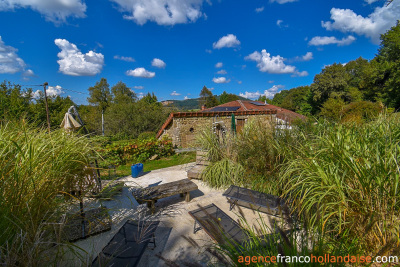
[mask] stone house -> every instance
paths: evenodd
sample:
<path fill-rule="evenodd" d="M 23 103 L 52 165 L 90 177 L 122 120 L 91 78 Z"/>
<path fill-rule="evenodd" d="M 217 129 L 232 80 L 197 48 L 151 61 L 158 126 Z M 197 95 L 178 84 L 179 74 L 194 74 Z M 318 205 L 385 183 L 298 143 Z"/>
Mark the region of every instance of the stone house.
<path fill-rule="evenodd" d="M 304 119 L 304 116 L 289 110 L 283 109 L 276 106 L 257 101 L 250 101 L 236 100 L 212 108 L 206 109 L 196 112 L 185 112 L 171 113 L 170 115 L 157 134 L 157 138 L 163 138 L 165 135 L 171 138 L 174 146 L 186 148 L 194 144 L 195 139 L 198 132 L 204 129 L 209 129 L 215 132 L 220 132 L 231 131 L 232 113 L 235 117 L 236 131 L 240 132 L 247 121 L 253 118 L 260 118 L 266 121 L 274 121 L 279 125 L 288 127 L 294 119 Z"/>

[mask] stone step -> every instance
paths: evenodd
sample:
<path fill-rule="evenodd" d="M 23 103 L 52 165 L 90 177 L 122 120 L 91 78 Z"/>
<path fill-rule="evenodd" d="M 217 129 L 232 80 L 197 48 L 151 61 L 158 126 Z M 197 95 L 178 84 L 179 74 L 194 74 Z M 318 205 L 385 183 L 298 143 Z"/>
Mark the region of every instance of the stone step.
<path fill-rule="evenodd" d="M 201 174 L 204 170 L 207 167 L 203 165 L 195 165 L 194 167 L 190 169 L 187 173 L 187 175 L 189 179 L 201 179 Z"/>
<path fill-rule="evenodd" d="M 209 163 L 207 156 L 207 152 L 206 151 L 202 151 L 198 150 L 196 153 L 196 164 L 199 165 L 203 165 L 207 166 L 210 165 L 210 161 Z"/>

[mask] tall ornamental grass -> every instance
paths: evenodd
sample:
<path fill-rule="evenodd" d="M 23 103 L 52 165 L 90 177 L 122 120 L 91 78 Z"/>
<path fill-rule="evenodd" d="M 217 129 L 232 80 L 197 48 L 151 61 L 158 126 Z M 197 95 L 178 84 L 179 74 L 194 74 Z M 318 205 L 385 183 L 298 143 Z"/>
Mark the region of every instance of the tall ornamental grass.
<path fill-rule="evenodd" d="M 275 123 L 264 119 L 252 118 L 251 117 L 240 132 L 236 134 L 229 132 L 225 135 L 219 136 L 208 129 L 201 132 L 197 139 L 199 146 L 208 152 L 207 156 L 211 164 L 204 171 L 202 177 L 210 186 L 219 188 L 228 187 L 232 184 L 245 186 L 249 187 L 253 184 L 265 191 L 268 186 L 268 193 L 277 193 L 279 188 L 275 186 L 276 181 L 275 176 L 286 155 L 283 151 L 278 150 L 278 144 L 285 144 L 286 146 L 295 139 L 285 130 L 276 131 Z M 268 179 L 268 183 L 264 182 Z"/>
<path fill-rule="evenodd" d="M 322 223 L 323 230 L 336 236 L 344 235 L 348 236 L 339 242 L 351 242 L 356 240 L 360 251 L 381 255 L 388 253 L 400 253 L 399 225 L 400 217 L 400 120 L 394 117 L 382 116 L 376 120 L 362 125 L 324 124 L 318 125 L 320 129 L 317 134 L 292 147 L 292 157 L 280 171 L 281 178 L 280 182 L 283 186 L 284 194 L 293 200 L 294 207 L 303 218 L 308 218 L 310 225 L 316 225 Z"/>
<path fill-rule="evenodd" d="M 18 123 L 3 123 L 0 127 L 0 264 L 26 266 L 34 266 L 45 260 L 47 256 L 54 256 L 46 253 L 46 249 L 54 245 L 54 236 L 51 236 L 52 223 L 60 221 L 59 214 L 65 203 L 63 195 L 80 190 L 83 195 L 89 189 L 93 182 L 85 178 L 93 151 L 87 138 L 67 134 L 62 130 L 57 130 L 49 133 L 45 130 L 33 128 L 22 121 Z"/>

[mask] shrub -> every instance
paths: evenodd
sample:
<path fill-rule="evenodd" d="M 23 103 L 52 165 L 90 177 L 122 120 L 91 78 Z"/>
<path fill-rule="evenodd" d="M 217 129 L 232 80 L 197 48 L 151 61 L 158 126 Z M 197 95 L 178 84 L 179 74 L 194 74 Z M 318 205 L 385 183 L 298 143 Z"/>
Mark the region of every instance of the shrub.
<path fill-rule="evenodd" d="M 364 122 L 368 122 L 376 118 L 383 110 L 383 105 L 380 103 L 373 103 L 369 101 L 361 101 L 357 102 L 354 102 L 347 105 L 341 110 L 340 114 L 342 118 L 341 121 L 344 122 L 350 122 L 350 123 L 354 122 L 359 124 Z"/>
<path fill-rule="evenodd" d="M 100 153 L 104 159 L 102 163 L 102 167 L 106 167 L 110 165 L 117 165 L 115 166 L 123 165 L 129 163 L 134 163 L 141 162 L 145 161 L 154 155 L 158 155 L 160 157 L 169 156 L 175 153 L 172 145 L 172 141 L 168 139 L 156 140 L 154 137 L 149 139 L 126 141 L 121 141 L 110 144 L 99 150 Z"/>
<path fill-rule="evenodd" d="M 156 134 L 153 132 L 141 132 L 143 133 L 139 134 L 138 138 L 139 140 L 152 139 L 156 138 Z"/>

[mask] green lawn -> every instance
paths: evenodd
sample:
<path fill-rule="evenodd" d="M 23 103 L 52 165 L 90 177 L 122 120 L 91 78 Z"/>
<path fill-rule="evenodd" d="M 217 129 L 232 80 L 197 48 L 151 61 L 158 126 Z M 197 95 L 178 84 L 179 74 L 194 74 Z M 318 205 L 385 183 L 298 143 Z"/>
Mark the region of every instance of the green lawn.
<path fill-rule="evenodd" d="M 183 152 L 169 157 L 165 157 L 157 160 L 142 162 L 144 166 L 144 172 L 146 172 L 158 169 L 179 165 L 188 163 L 195 162 L 196 158 L 196 152 Z M 126 165 L 119 166 L 116 170 L 116 176 L 119 177 L 131 175 L 131 165 L 130 164 Z M 109 174 L 108 170 L 101 170 L 101 176 L 104 180 L 109 178 Z M 111 178 L 115 178 L 115 177 L 111 171 Z"/>

